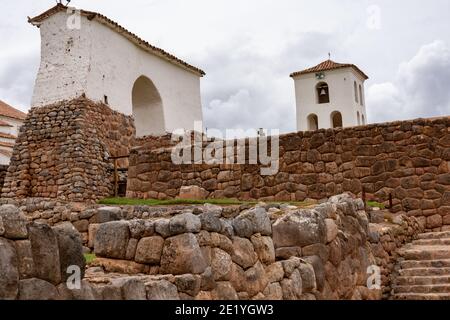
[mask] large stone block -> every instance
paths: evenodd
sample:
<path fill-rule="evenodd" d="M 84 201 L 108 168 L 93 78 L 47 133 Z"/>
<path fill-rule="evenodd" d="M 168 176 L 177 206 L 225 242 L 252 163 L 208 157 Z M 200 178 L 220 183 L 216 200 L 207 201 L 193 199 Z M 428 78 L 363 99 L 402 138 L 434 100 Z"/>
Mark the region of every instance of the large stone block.
<path fill-rule="evenodd" d="M 61 273 L 61 280 L 66 281 L 73 271 L 67 269 L 70 267 L 73 266 L 78 266 L 80 269 L 82 279 L 84 275 L 86 263 L 83 253 L 83 248 L 81 236 L 79 232 L 75 229 L 71 223 L 63 223 L 59 225 L 54 227 L 53 229 L 57 236 L 58 242 L 60 263 Z"/>
<path fill-rule="evenodd" d="M 111 281 L 113 285 L 121 288 L 122 298 L 125 300 L 146 300 L 146 288 L 143 282 L 136 278 L 130 277 L 121 278 L 115 279 Z"/>
<path fill-rule="evenodd" d="M 279 219 L 273 224 L 273 239 L 275 247 L 292 247 L 299 246 L 301 247 L 317 243 L 326 243 L 326 236 L 324 220 L 313 210 L 299 210 L 290 213 Z"/>
<path fill-rule="evenodd" d="M 32 224 L 28 226 L 29 237 L 31 244 L 32 254 L 35 267 L 35 277 L 50 282 L 56 285 L 61 282 L 61 272 L 58 239 L 56 233 L 48 225 L 42 224 Z"/>
<path fill-rule="evenodd" d="M 235 289 L 229 282 L 218 282 L 216 287 L 212 292 L 212 296 L 214 300 L 238 300 L 238 296 Z"/>
<path fill-rule="evenodd" d="M 16 299 L 18 292 L 19 278 L 18 261 L 15 248 L 13 242 L 0 237 L 0 300 L 12 300 Z"/>
<path fill-rule="evenodd" d="M 0 236 L 2 236 L 11 239 L 26 239 L 28 234 L 26 225 L 27 223 L 26 217 L 24 215 L 18 208 L 12 205 L 2 205 L 0 208 Z"/>
<path fill-rule="evenodd" d="M 139 242 L 136 250 L 135 261 L 139 263 L 159 265 L 161 258 L 162 251 L 164 244 L 164 239 L 159 236 L 155 236 L 151 237 L 142 238 Z"/>
<path fill-rule="evenodd" d="M 174 217 L 170 219 L 169 226 L 170 234 L 175 235 L 183 233 L 198 233 L 201 229 L 202 224 L 199 217 L 191 213 L 183 213 Z"/>
<path fill-rule="evenodd" d="M 316 256 L 308 256 L 310 257 L 305 257 L 304 260 L 313 266 L 315 278 L 316 280 L 316 286 L 319 291 L 320 291 L 324 288 L 325 282 L 325 270 L 324 265 L 320 257 Z"/>
<path fill-rule="evenodd" d="M 258 257 L 251 242 L 247 239 L 238 237 L 233 237 L 233 245 L 232 260 L 237 264 L 243 268 L 246 269 L 254 265 L 257 261 Z"/>
<path fill-rule="evenodd" d="M 260 234 L 256 234 L 251 237 L 251 241 L 257 254 L 259 259 L 262 263 L 267 265 L 272 263 L 275 262 L 275 251 L 273 242 L 271 237 L 265 236 L 261 236 Z"/>
<path fill-rule="evenodd" d="M 165 242 L 161 258 L 161 273 L 166 274 L 174 274 L 176 275 L 189 273 L 196 274 L 200 274 L 204 272 L 207 266 L 205 259 L 199 246 L 195 235 L 191 233 L 186 233 L 180 235 L 168 238 Z"/>
<path fill-rule="evenodd" d="M 59 300 L 60 296 L 57 289 L 55 285 L 44 280 L 35 278 L 21 280 L 19 286 L 19 300 Z"/>
<path fill-rule="evenodd" d="M 33 258 L 32 254 L 31 243 L 29 240 L 15 240 L 15 245 L 17 253 L 18 263 L 19 275 L 20 273 L 20 279 L 25 279 L 34 277 L 35 270 Z"/>
<path fill-rule="evenodd" d="M 186 274 L 184 275 L 175 276 L 175 282 L 174 282 L 178 290 L 179 291 L 187 294 L 192 297 L 196 296 L 199 292 L 201 288 L 201 276 L 198 275 Z"/>
<path fill-rule="evenodd" d="M 268 279 L 265 272 L 263 265 L 258 261 L 254 266 L 245 271 L 244 275 L 245 279 L 243 285 L 245 289 L 243 290 L 246 292 L 252 297 L 256 295 L 264 290 L 268 283 Z"/>
<path fill-rule="evenodd" d="M 218 248 L 213 248 L 212 253 L 211 266 L 213 274 L 215 280 L 222 281 L 226 281 L 230 279 L 231 270 L 232 264 L 232 260 L 230 255 L 226 252 Z"/>
<path fill-rule="evenodd" d="M 209 194 L 209 192 L 202 188 L 197 186 L 183 186 L 180 188 L 180 192 L 178 198 L 181 199 L 195 199 L 202 200 L 207 198 Z"/>
<path fill-rule="evenodd" d="M 113 258 L 118 259 L 125 259 L 128 243 L 130 236 L 129 228 L 127 222 L 123 221 L 118 221 L 116 222 L 111 222 L 105 223 L 100 225 L 95 235 L 94 246 L 94 250 L 95 254 L 101 257 Z"/>
<path fill-rule="evenodd" d="M 121 219 L 121 209 L 118 207 L 102 207 L 97 209 L 97 212 L 94 217 L 94 221 L 92 222 L 100 224 L 119 220 Z"/>
<path fill-rule="evenodd" d="M 242 212 L 239 216 L 234 219 L 232 224 L 235 231 L 236 235 L 243 237 L 250 238 L 252 234 L 259 233 L 262 235 L 269 236 L 272 234 L 272 226 L 268 215 L 264 207 L 257 207 Z"/>
<path fill-rule="evenodd" d="M 301 263 L 298 269 L 300 273 L 302 280 L 303 288 L 303 292 L 313 292 L 316 288 L 316 280 L 313 266 L 311 264 Z"/>
<path fill-rule="evenodd" d="M 220 218 L 221 216 L 221 212 L 213 211 L 206 211 L 199 215 L 199 217 L 201 221 L 202 226 L 202 230 L 205 230 L 211 232 L 221 232 L 222 230 L 222 222 Z"/>
<path fill-rule="evenodd" d="M 146 287 L 147 297 L 148 300 L 180 300 L 178 293 L 177 287 L 173 284 L 166 280 L 161 280 L 159 281 L 150 281 L 145 284 Z"/>

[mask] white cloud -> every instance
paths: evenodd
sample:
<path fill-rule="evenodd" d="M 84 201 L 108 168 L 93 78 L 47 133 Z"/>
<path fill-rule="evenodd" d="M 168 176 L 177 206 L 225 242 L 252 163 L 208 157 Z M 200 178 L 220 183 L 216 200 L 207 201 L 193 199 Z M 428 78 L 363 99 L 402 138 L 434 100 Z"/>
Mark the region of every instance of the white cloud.
<path fill-rule="evenodd" d="M 420 46 L 435 39 L 450 39 L 448 16 L 450 0 L 436 0 L 426 4 L 421 0 L 352 0 L 311 2 L 307 0 L 284 0 L 276 3 L 270 0 L 198 0 L 194 1 L 176 0 L 151 0 L 109 1 L 76 0 L 71 3 L 77 7 L 100 12 L 115 20 L 151 43 L 166 50 L 206 71 L 207 75 L 202 81 L 202 98 L 206 126 L 222 128 L 278 128 L 285 132 L 295 130 L 295 101 L 293 81 L 289 77 L 289 73 L 320 63 L 330 51 L 334 61 L 355 63 L 371 77 L 368 83 L 368 107 L 371 121 L 380 121 L 411 117 L 422 113 L 427 116 L 448 113 L 448 96 L 442 93 L 447 91 L 445 80 L 450 78 L 448 74 L 448 58 L 443 58 L 444 52 L 448 56 L 448 47 L 442 43 L 425 49 L 404 65 L 397 75 L 400 62 L 414 56 Z M 0 54 L 0 98 L 17 107 L 28 109 L 39 60 L 39 30 L 27 24 L 26 17 L 41 13 L 52 5 L 51 1 L 33 0 L 3 1 L 0 16 L 0 36 L 2 43 Z M 380 7 L 381 30 L 367 29 L 368 9 L 371 4 Z M 427 79 L 426 85 L 419 85 L 422 79 Z M 436 91 L 442 94 L 431 95 Z"/>
<path fill-rule="evenodd" d="M 367 99 L 369 122 L 382 122 L 386 121 L 446 115 L 450 115 L 450 91 L 449 87 L 450 71 L 450 49 L 447 43 L 437 40 L 429 44 L 422 46 L 414 57 L 408 61 L 401 64 L 392 82 L 381 83 L 370 86 L 367 92 Z"/>

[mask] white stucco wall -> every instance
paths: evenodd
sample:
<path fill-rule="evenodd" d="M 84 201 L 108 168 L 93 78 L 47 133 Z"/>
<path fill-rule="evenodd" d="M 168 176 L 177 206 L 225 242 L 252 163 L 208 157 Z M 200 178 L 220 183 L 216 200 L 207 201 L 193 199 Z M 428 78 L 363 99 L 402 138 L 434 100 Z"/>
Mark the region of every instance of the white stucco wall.
<path fill-rule="evenodd" d="M 194 121 L 202 119 L 202 114 L 200 90 L 200 76 L 183 68 L 147 52 L 113 30 L 95 20 L 90 21 L 85 17 L 81 16 L 81 28 L 77 30 L 71 30 L 66 27 L 67 13 L 60 12 L 45 20 L 40 27 L 42 52 L 41 63 L 35 86 L 32 102 L 32 106 L 41 106 L 67 99 L 78 97 L 83 93 L 89 98 L 95 101 L 104 101 L 104 96 L 108 96 L 108 103 L 113 109 L 128 115 L 133 115 L 132 98 L 132 90 L 135 82 L 141 75 L 149 78 L 157 89 L 162 99 L 164 119 L 164 131 L 171 131 L 176 128 L 193 129 Z M 155 134 L 162 133 L 160 128 L 150 129 L 145 132 Z"/>
<path fill-rule="evenodd" d="M 364 79 L 351 68 L 334 70 L 324 71 L 325 79 L 321 80 L 316 79 L 315 73 L 301 75 L 294 77 L 295 91 L 296 95 L 297 129 L 300 131 L 308 131 L 308 123 L 307 119 L 310 114 L 316 114 L 318 118 L 318 123 L 319 129 L 328 128 L 332 128 L 331 115 L 334 111 L 339 111 L 342 115 L 343 127 L 358 126 L 357 115 L 357 111 L 367 119 L 364 95 L 364 89 L 363 90 L 363 105 L 355 101 L 354 88 L 354 80 L 359 88 L 359 84 L 364 88 Z M 330 103 L 324 104 L 318 104 L 316 94 L 316 85 L 321 82 L 327 82 L 329 89 Z"/>

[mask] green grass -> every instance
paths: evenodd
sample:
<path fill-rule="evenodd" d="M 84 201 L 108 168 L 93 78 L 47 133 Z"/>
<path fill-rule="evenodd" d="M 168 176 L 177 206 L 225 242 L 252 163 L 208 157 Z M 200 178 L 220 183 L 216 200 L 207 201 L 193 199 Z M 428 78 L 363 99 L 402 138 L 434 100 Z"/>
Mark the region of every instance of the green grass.
<path fill-rule="evenodd" d="M 253 201 L 241 201 L 234 199 L 213 199 L 203 200 L 181 199 L 162 200 L 150 199 L 140 199 L 118 198 L 107 198 L 102 200 L 98 201 L 99 204 L 106 205 L 141 205 L 154 206 L 177 205 L 201 205 L 205 204 L 222 205 L 254 205 L 259 202 Z M 308 202 L 285 202 L 281 201 L 279 202 L 268 202 L 271 203 L 285 203 L 297 206 L 308 206 L 314 203 Z"/>
<path fill-rule="evenodd" d="M 84 256 L 86 263 L 86 264 L 90 264 L 96 257 L 95 254 L 93 254 L 85 253 Z"/>
<path fill-rule="evenodd" d="M 367 201 L 367 205 L 370 207 L 377 207 L 381 209 L 385 209 L 385 205 L 382 203 L 381 203 L 374 201 Z"/>
<path fill-rule="evenodd" d="M 180 199 L 163 200 L 149 199 L 140 199 L 118 198 L 105 198 L 107 199 L 100 200 L 98 204 L 111 205 L 142 205 L 153 206 L 176 205 L 201 205 L 206 203 L 220 205 L 231 205 L 252 204 L 256 204 L 256 202 L 246 202 L 240 201 L 233 199 L 216 199 L 202 200 Z"/>

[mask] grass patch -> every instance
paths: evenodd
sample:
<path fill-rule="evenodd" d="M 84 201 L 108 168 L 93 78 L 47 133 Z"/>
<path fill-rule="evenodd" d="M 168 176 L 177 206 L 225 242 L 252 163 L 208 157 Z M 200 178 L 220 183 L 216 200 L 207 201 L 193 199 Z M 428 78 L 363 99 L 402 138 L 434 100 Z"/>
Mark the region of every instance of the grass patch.
<path fill-rule="evenodd" d="M 225 205 L 234 205 L 251 204 L 255 204 L 258 202 L 246 202 L 240 201 L 233 199 L 212 199 L 204 200 L 182 199 L 161 200 L 151 199 L 140 199 L 118 198 L 106 198 L 98 202 L 99 204 L 110 205 L 141 205 L 154 206 L 177 205 L 202 205 L 208 203 L 208 204 Z"/>
<path fill-rule="evenodd" d="M 86 264 L 90 264 L 96 257 L 96 255 L 94 254 L 85 253 L 84 256 L 86 263 Z"/>
<path fill-rule="evenodd" d="M 378 208 L 383 209 L 385 209 L 385 205 L 382 203 L 381 203 L 374 201 L 367 201 L 367 205 L 370 207 Z"/>
<path fill-rule="evenodd" d="M 106 198 L 98 201 L 99 204 L 106 205 L 137 205 L 156 206 L 179 205 L 198 205 L 209 204 L 226 206 L 229 205 L 255 205 L 259 202 L 255 201 L 241 201 L 234 199 L 210 199 L 206 200 L 176 199 L 167 200 L 145 199 L 116 198 Z M 281 201 L 277 202 L 265 202 L 271 204 L 288 204 L 297 206 L 302 207 L 309 206 L 315 203 L 309 202 L 286 202 Z"/>

